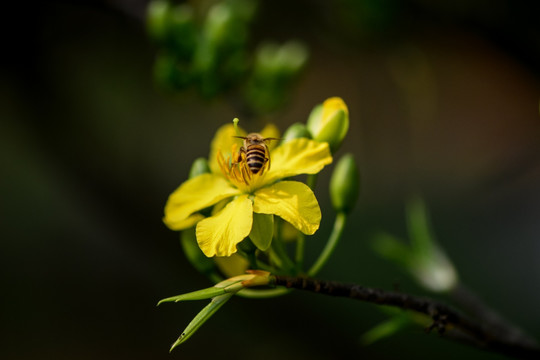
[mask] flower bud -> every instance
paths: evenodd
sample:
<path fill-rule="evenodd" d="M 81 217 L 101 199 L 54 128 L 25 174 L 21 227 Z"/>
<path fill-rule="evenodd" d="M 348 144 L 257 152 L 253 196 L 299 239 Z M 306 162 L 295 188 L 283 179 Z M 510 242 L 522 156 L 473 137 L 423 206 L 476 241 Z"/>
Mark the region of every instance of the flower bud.
<path fill-rule="evenodd" d="M 328 99 L 321 105 L 317 105 L 312 111 L 308 119 L 307 126 L 312 135 L 313 139 L 322 142 L 328 142 L 333 153 L 338 149 L 347 133 L 349 126 L 349 119 L 348 108 L 342 99 L 338 97 L 333 97 Z"/>
<path fill-rule="evenodd" d="M 168 23 L 168 18 L 171 6 L 168 1 L 160 0 L 155 0 L 148 3 L 147 16 L 147 28 L 149 33 L 154 40 L 158 41 L 162 41 L 166 38 Z"/>
<path fill-rule="evenodd" d="M 180 61 L 189 62 L 193 56 L 197 43 L 197 33 L 194 16 L 194 10 L 187 4 L 182 4 L 171 9 L 168 21 L 168 41 L 172 50 L 178 59 Z"/>
<path fill-rule="evenodd" d="M 294 123 L 286 130 L 282 138 L 282 143 L 284 143 L 293 139 L 300 138 L 306 138 L 310 139 L 311 135 L 305 124 L 299 123 Z"/>
<path fill-rule="evenodd" d="M 207 159 L 205 158 L 200 157 L 195 160 L 192 165 L 189 175 L 189 179 L 193 178 L 206 173 L 209 173 L 210 171 L 209 165 Z"/>
<path fill-rule="evenodd" d="M 309 56 L 306 46 L 299 42 L 295 41 L 290 41 L 284 44 L 270 43 L 263 43 L 257 48 L 253 63 L 253 69 L 247 84 L 245 95 L 250 106 L 254 108 L 257 112 L 264 113 L 274 110 L 282 106 L 289 98 L 289 91 L 293 83 L 298 77 L 305 66 Z"/>
<path fill-rule="evenodd" d="M 435 243 L 428 254 L 416 254 L 415 261 L 411 262 L 409 270 L 417 282 L 425 288 L 433 292 L 446 292 L 454 289 L 458 282 L 458 275 L 452 263 L 441 249 L 440 249 Z"/>
<path fill-rule="evenodd" d="M 212 48 L 223 47 L 222 41 L 227 40 L 227 36 L 231 30 L 232 23 L 234 19 L 233 13 L 230 7 L 225 4 L 219 3 L 211 7 L 208 13 L 204 26 L 204 32 Z"/>
<path fill-rule="evenodd" d="M 340 159 L 333 172 L 330 182 L 330 194 L 332 203 L 335 209 L 339 212 L 349 213 L 356 203 L 359 193 L 359 174 L 352 154 L 347 154 Z"/>

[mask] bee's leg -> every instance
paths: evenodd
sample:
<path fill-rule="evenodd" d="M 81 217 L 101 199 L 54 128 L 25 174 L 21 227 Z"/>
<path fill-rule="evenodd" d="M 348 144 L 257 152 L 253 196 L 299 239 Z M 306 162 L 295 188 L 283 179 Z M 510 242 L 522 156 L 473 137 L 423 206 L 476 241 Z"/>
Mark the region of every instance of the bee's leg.
<path fill-rule="evenodd" d="M 265 157 L 263 165 L 261 168 L 260 172 L 259 172 L 261 175 L 266 171 L 270 169 L 270 159 L 267 157 Z"/>
<path fill-rule="evenodd" d="M 237 165 L 241 163 L 241 162 L 246 160 L 246 151 L 244 147 L 240 147 L 240 152 L 239 150 L 238 156 L 235 162 L 232 162 L 232 165 Z"/>

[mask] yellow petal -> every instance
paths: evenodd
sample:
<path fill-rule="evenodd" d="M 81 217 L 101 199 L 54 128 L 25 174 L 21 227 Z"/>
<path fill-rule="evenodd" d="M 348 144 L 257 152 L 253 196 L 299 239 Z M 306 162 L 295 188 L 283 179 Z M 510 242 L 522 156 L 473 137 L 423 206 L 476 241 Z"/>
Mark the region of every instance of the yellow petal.
<path fill-rule="evenodd" d="M 163 220 L 167 226 L 173 230 L 181 230 L 193 226 L 193 219 L 189 219 L 193 214 L 224 199 L 238 194 L 239 190 L 233 187 L 223 178 L 219 176 L 211 174 L 202 174 L 203 175 L 190 179 L 185 182 L 170 195 L 165 207 L 165 215 Z"/>
<path fill-rule="evenodd" d="M 207 257 L 218 256 L 229 256 L 237 251 L 236 245 L 249 235 L 252 226 L 253 216 L 253 208 L 251 200 L 246 195 L 242 195 L 232 201 L 220 212 L 216 215 L 205 219 L 201 221 L 197 224 L 196 233 L 198 243 L 200 248 Z"/>
<path fill-rule="evenodd" d="M 321 171 L 323 167 L 331 163 L 332 158 L 328 144 L 318 142 L 304 138 L 300 138 L 291 140 L 275 149 L 270 153 L 272 164 L 271 168 L 266 175 L 265 182 L 270 183 L 276 180 L 301 174 L 315 174 Z"/>
<path fill-rule="evenodd" d="M 234 137 L 237 136 L 245 136 L 246 132 L 239 127 L 239 134 L 237 134 L 233 124 L 227 124 L 220 127 L 216 133 L 211 143 L 210 155 L 208 160 L 211 171 L 216 174 L 220 174 L 220 169 L 219 165 L 217 161 L 217 154 L 220 149 L 225 159 L 231 156 L 230 152 L 233 144 L 237 144 L 240 147 L 242 143 L 242 140 Z"/>
<path fill-rule="evenodd" d="M 282 181 L 265 188 L 256 191 L 253 206 L 253 211 L 257 213 L 270 214 L 274 214 L 279 216 L 294 226 L 305 234 L 310 235 L 314 233 L 319 227 L 321 219 L 321 212 L 316 197 L 308 186 L 300 182 L 294 181 Z"/>
<path fill-rule="evenodd" d="M 204 219 L 203 215 L 199 213 L 196 213 L 183 220 L 180 220 L 176 221 L 168 219 L 164 219 L 164 220 L 169 228 L 175 230 L 181 230 L 190 228 L 196 225 L 200 220 Z"/>

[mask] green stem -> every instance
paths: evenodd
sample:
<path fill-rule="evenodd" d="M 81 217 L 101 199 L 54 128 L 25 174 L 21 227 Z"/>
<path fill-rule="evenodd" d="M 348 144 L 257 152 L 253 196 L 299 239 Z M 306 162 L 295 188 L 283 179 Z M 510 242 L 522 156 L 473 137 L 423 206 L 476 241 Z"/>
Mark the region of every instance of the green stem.
<path fill-rule="evenodd" d="M 331 234 L 325 247 L 314 264 L 312 266 L 308 272 L 308 276 L 313 276 L 317 274 L 329 259 L 336 247 L 339 241 L 343 234 L 346 222 L 347 216 L 344 212 L 339 212 L 336 216 L 333 229 Z"/>
<path fill-rule="evenodd" d="M 306 184 L 312 189 L 310 190 L 314 190 L 315 187 L 317 182 L 318 176 L 318 174 L 312 174 L 307 176 Z"/>
<path fill-rule="evenodd" d="M 280 260 L 282 265 L 281 268 L 287 272 L 289 272 L 293 269 L 295 268 L 295 264 L 293 262 L 290 258 L 286 251 L 283 241 L 279 241 L 279 239 L 275 239 L 273 240 L 271 245 L 271 249 L 274 255 Z"/>
<path fill-rule="evenodd" d="M 297 269 L 301 274 L 303 267 L 304 256 L 305 240 L 305 236 L 303 233 L 299 232 L 297 238 L 296 250 L 295 259 Z"/>

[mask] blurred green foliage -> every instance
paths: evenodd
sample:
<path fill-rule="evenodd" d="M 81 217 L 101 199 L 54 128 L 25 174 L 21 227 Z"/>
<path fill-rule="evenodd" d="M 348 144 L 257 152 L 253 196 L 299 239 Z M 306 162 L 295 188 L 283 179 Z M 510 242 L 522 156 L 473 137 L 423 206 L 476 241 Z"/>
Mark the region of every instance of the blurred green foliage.
<path fill-rule="evenodd" d="M 257 4 L 256 0 L 232 0 L 216 1 L 206 8 L 198 3 L 191 4 L 174 4 L 165 0 L 154 0 L 149 3 L 147 11 L 147 31 L 158 47 L 158 52 L 154 67 L 154 76 L 157 83 L 173 91 L 180 91 L 195 87 L 200 95 L 207 99 L 226 94 L 230 95 L 248 111 L 258 114 L 276 110 L 285 104 L 291 87 L 300 74 L 308 59 L 308 51 L 303 44 L 297 41 L 289 41 L 281 45 L 276 43 L 264 42 L 257 46 L 255 50 L 250 50 L 249 37 L 249 28 L 256 15 Z"/>

